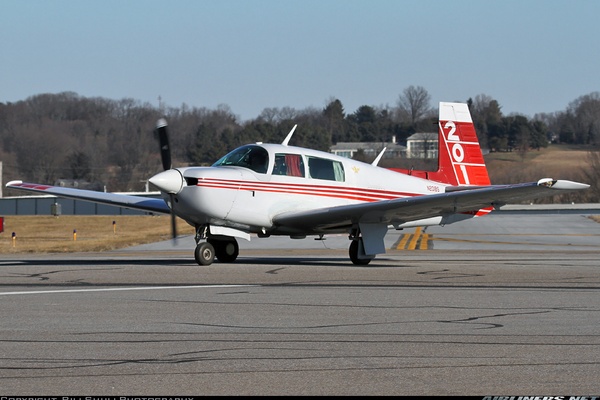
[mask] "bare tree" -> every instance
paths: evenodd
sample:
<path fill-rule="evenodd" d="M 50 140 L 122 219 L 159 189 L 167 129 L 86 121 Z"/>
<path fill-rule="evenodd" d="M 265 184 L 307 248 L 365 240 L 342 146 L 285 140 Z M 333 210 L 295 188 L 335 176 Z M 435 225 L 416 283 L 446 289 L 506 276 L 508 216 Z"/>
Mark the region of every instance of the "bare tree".
<path fill-rule="evenodd" d="M 400 121 L 408 119 L 411 125 L 416 125 L 422 118 L 426 117 L 431 110 L 430 101 L 430 96 L 426 89 L 421 86 L 412 86 L 412 85 L 403 90 L 403 95 L 400 95 L 397 102 Z"/>
<path fill-rule="evenodd" d="M 489 141 L 490 133 L 501 124 L 502 118 L 501 108 L 496 100 L 495 100 L 490 96 L 483 94 L 478 94 L 473 100 L 469 99 L 468 101 L 471 113 L 476 130 L 477 135 L 482 146 L 489 147 L 490 145 Z M 496 147 L 498 144 L 498 140 L 494 140 Z"/>
<path fill-rule="evenodd" d="M 300 113 L 294 108 L 286 106 L 281 108 L 273 107 L 275 108 L 265 108 L 258 117 L 268 123 L 276 124 L 282 121 L 296 118 Z"/>
<path fill-rule="evenodd" d="M 579 138 L 579 142 L 585 144 L 590 144 L 595 145 L 600 143 L 600 92 L 593 92 L 589 94 L 582 96 L 570 103 L 567 112 L 572 114 L 575 118 L 575 135 Z"/>
<path fill-rule="evenodd" d="M 15 130 L 17 135 L 15 146 L 15 152 L 19 169 L 24 174 L 26 179 L 36 182 L 53 183 L 56 179 L 61 178 L 65 171 L 61 166 L 68 153 L 72 147 L 72 139 L 63 131 L 61 123 L 43 118 L 42 117 L 41 124 L 25 124 L 20 126 Z"/>

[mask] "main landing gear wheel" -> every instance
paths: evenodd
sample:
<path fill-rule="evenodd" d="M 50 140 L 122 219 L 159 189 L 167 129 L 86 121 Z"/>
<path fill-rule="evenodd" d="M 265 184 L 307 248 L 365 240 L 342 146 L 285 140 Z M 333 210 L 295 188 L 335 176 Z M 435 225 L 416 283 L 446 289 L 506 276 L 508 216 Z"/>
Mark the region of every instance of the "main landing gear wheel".
<path fill-rule="evenodd" d="M 239 247 L 237 242 L 235 238 L 229 238 L 224 240 L 218 239 L 209 239 L 208 242 L 214 246 L 216 257 L 220 262 L 226 263 L 230 263 L 234 262 L 239 254 Z"/>
<path fill-rule="evenodd" d="M 201 242 L 196 246 L 194 254 L 196 262 L 200 265 L 210 265 L 214 261 L 215 255 L 215 249 L 211 243 L 207 242 Z"/>
<path fill-rule="evenodd" d="M 362 241 L 363 240 L 360 239 L 356 240 L 352 240 L 349 247 L 349 256 L 353 264 L 358 265 L 365 265 L 369 264 L 372 258 L 360 258 L 358 257 L 359 251 L 359 246 L 362 245 Z"/>

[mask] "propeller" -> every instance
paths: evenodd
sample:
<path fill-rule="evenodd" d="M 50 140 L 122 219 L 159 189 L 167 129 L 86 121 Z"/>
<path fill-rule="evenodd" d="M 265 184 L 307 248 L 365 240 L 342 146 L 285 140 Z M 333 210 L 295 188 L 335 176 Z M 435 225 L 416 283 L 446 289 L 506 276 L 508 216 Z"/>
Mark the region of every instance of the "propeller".
<path fill-rule="evenodd" d="M 162 164 L 165 172 L 161 173 L 150 179 L 150 182 L 162 190 L 169 194 L 171 213 L 171 231 L 173 240 L 177 238 L 176 223 L 176 216 L 173 210 L 174 206 L 174 195 L 181 189 L 180 185 L 178 189 L 173 187 L 173 182 L 180 181 L 181 183 L 181 177 L 178 171 L 171 171 L 172 164 L 170 150 L 169 140 L 167 128 L 167 123 L 165 119 L 162 118 L 157 121 L 156 130 L 158 134 Z M 175 174 L 179 175 L 176 178 L 171 176 Z"/>
<path fill-rule="evenodd" d="M 156 130 L 158 134 L 159 139 L 161 158 L 164 171 L 171 169 L 171 156 L 170 152 L 169 139 L 167 129 L 167 123 L 165 119 L 162 118 L 157 121 Z"/>

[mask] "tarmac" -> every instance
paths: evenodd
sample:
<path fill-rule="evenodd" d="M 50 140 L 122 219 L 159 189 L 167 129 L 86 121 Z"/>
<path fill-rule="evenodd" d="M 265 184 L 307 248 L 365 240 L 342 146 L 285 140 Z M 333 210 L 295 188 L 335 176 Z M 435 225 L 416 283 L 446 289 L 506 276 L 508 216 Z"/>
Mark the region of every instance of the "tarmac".
<path fill-rule="evenodd" d="M 348 260 L 348 238 L 337 234 L 322 241 L 275 238 L 240 241 L 240 255 L 236 263 L 198 266 L 193 259 L 194 240 L 190 237 L 102 253 L 4 255 L 0 257 L 0 317 L 1 325 L 0 388 L 1 395 L 54 396 L 312 395 L 364 395 L 591 396 L 600 394 L 600 334 L 600 224 L 590 219 L 591 210 L 572 213 L 500 212 L 453 225 L 388 232 L 385 252 L 366 266 L 355 266 Z"/>

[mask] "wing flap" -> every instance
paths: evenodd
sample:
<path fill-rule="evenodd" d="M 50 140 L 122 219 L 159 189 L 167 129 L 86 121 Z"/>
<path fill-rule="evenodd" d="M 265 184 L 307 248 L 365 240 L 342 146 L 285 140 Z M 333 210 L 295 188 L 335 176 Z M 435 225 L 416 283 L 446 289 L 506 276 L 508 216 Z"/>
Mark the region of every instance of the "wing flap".
<path fill-rule="evenodd" d="M 349 226 L 359 223 L 371 223 L 400 224 L 413 221 L 440 216 L 445 217 L 459 213 L 471 213 L 487 207 L 497 207 L 510 202 L 520 202 L 525 200 L 556 195 L 558 191 L 568 191 L 586 189 L 589 185 L 576 182 L 547 179 L 543 179 L 537 182 L 507 185 L 494 185 L 444 193 L 349 205 L 297 212 L 289 212 L 278 215 L 272 220 L 275 225 L 288 227 L 309 232 L 318 232 L 342 226 Z"/>
<path fill-rule="evenodd" d="M 151 198 L 140 196 L 101 192 L 96 191 L 45 185 L 18 181 L 11 181 L 6 184 L 6 187 L 22 190 L 54 195 L 60 197 L 70 198 L 122 207 L 158 213 L 170 213 L 170 209 L 163 199 Z"/>

